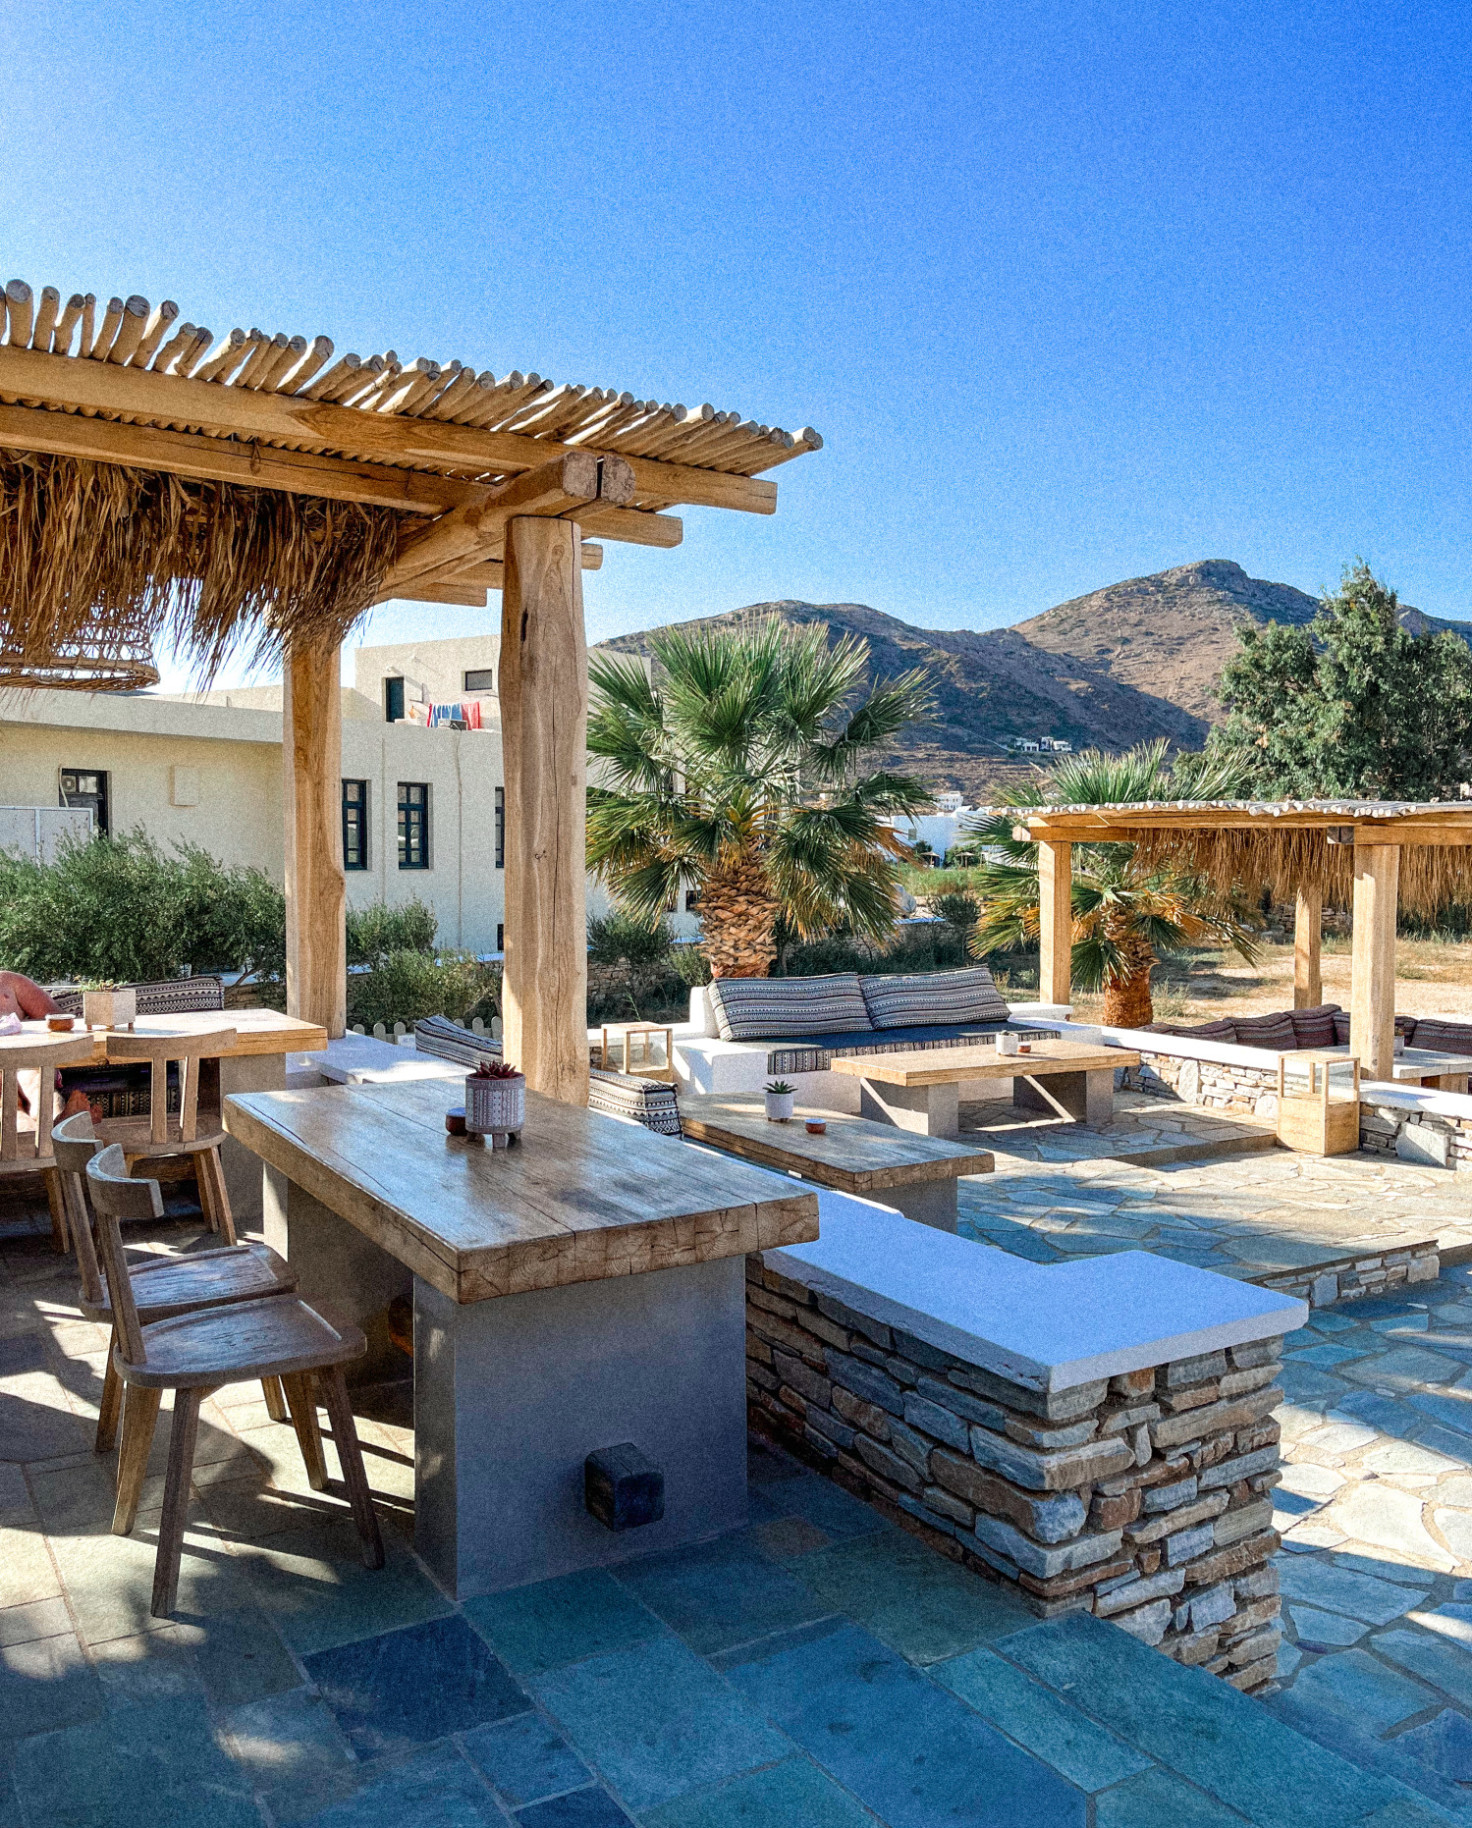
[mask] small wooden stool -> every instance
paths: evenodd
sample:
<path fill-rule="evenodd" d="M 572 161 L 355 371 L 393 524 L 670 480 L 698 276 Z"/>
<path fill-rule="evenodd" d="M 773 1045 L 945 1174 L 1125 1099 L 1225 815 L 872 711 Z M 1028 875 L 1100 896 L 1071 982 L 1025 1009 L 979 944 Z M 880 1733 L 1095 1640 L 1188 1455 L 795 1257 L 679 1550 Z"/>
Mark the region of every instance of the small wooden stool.
<path fill-rule="evenodd" d="M 602 1025 L 601 1036 L 600 1067 L 604 1070 L 610 1070 L 610 1037 L 616 1043 L 622 1041 L 623 1065 L 620 1070 L 627 1075 L 634 1072 L 632 1057 L 634 1037 L 641 1039 L 643 1060 L 638 1070 L 646 1078 L 673 1079 L 672 1025 L 641 1021 L 634 1022 Z M 664 1065 L 656 1066 L 652 1059 L 652 1038 L 660 1033 L 664 1036 Z"/>
<path fill-rule="evenodd" d="M 1291 1150 L 1325 1156 L 1355 1152 L 1360 1146 L 1360 1063 L 1357 1057 L 1313 1051 L 1279 1054 L 1277 1139 Z M 1330 1100 L 1330 1076 L 1333 1067 L 1352 1068 L 1353 1086 L 1351 1099 Z M 1308 1093 L 1294 1093 L 1287 1090 L 1287 1067 L 1291 1061 L 1295 1068 L 1307 1067 Z"/>
<path fill-rule="evenodd" d="M 114 1311 L 117 1341 L 112 1360 L 126 1393 L 114 1534 L 132 1533 L 164 1389 L 176 1392 L 151 1607 L 153 1617 L 168 1618 L 174 1610 L 201 1405 L 206 1397 L 226 1383 L 281 1377 L 313 1490 L 325 1489 L 327 1479 L 312 1389 L 312 1374 L 319 1374 L 366 1567 L 382 1568 L 384 1555 L 342 1367 L 366 1353 L 366 1338 L 356 1326 L 337 1324 L 293 1293 L 185 1314 L 142 1325 L 123 1253 L 119 1219 L 163 1216 L 158 1182 L 130 1178 L 121 1147 L 113 1144 L 92 1157 L 86 1169 Z"/>

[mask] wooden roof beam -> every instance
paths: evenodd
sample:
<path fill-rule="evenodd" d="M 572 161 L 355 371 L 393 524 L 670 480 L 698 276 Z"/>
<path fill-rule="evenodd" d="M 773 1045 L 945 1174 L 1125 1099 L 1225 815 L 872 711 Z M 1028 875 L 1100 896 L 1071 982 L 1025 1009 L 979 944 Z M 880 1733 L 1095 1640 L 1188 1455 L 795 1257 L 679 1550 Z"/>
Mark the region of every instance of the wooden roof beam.
<path fill-rule="evenodd" d="M 266 393 L 103 362 L 84 362 L 20 347 L 0 346 L 0 397 L 40 401 L 70 410 L 125 414 L 168 425 L 196 426 L 209 435 L 313 445 L 366 462 L 383 459 L 440 466 L 477 474 L 528 470 L 577 447 L 516 433 L 482 431 L 445 422 L 354 410 L 299 396 Z M 764 514 L 775 513 L 777 490 L 772 481 L 629 456 L 638 497 L 665 504 L 686 503 Z"/>
<path fill-rule="evenodd" d="M 464 568 L 459 561 L 483 558 L 503 547 L 508 523 L 514 518 L 580 518 L 591 503 L 616 508 L 632 499 L 635 485 L 630 466 L 623 458 L 571 450 L 491 491 L 482 502 L 453 509 L 422 533 L 415 530 L 399 550 L 397 562 L 384 581 L 383 594 L 392 597 L 407 584 L 425 583 L 435 574 Z"/>
<path fill-rule="evenodd" d="M 504 589 L 505 565 L 502 559 L 479 561 L 449 576 L 438 576 L 401 589 L 396 595 L 405 600 L 482 607 L 486 605 L 487 593 Z M 581 545 L 581 568 L 585 571 L 601 570 L 604 558 L 603 547 L 584 540 Z"/>

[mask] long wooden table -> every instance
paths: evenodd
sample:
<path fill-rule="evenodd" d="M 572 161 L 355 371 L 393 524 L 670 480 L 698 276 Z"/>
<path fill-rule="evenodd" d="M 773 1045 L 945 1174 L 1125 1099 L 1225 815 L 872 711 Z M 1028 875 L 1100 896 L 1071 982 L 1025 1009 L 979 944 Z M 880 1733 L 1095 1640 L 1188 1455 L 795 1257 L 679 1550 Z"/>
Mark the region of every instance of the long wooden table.
<path fill-rule="evenodd" d="M 1064 1040 L 1031 1041 L 1028 1054 L 1001 1055 L 994 1045 L 839 1057 L 831 1061 L 832 1070 L 861 1079 L 861 1115 L 925 1136 L 953 1138 L 959 1133 L 959 1089 L 962 1083 L 989 1080 L 1011 1080 L 1014 1104 L 1092 1125 L 1108 1124 L 1112 1116 L 1115 1070 L 1140 1064 L 1138 1052 Z"/>
<path fill-rule="evenodd" d="M 678 1110 L 685 1135 L 760 1164 L 854 1196 L 892 1206 L 914 1220 L 954 1233 L 958 1222 L 957 1181 L 960 1176 L 990 1173 L 994 1168 L 994 1156 L 988 1151 L 919 1135 L 861 1117 L 804 1107 L 786 1124 L 767 1121 L 762 1103 L 737 1096 L 681 1096 Z M 804 1122 L 810 1117 L 826 1123 L 823 1134 L 809 1135 Z"/>
<path fill-rule="evenodd" d="M 671 1547 L 745 1520 L 745 1255 L 818 1236 L 817 1196 L 786 1179 L 594 1113 L 529 1093 L 523 1141 L 506 1151 L 445 1133 L 444 1112 L 464 1098 L 457 1081 L 424 1081 L 238 1095 L 226 1100 L 225 1127 L 267 1163 L 266 1238 L 297 1270 L 304 1293 L 335 1303 L 381 1339 L 380 1311 L 396 1294 L 413 1292 L 416 1460 L 415 1545 L 453 1595 L 482 1593 Z M 590 1517 L 583 1503 L 584 1462 L 592 1452 L 631 1441 L 665 1471 L 664 1519 L 618 1535 Z"/>
<path fill-rule="evenodd" d="M 265 1008 L 247 1008 L 138 1017 L 131 1031 L 145 1036 L 195 1035 L 230 1027 L 236 1038 L 220 1055 L 219 1095 L 285 1087 L 286 1055 L 299 1052 L 321 1052 L 329 1043 L 324 1027 Z M 263 1186 L 260 1160 L 228 1138 L 220 1153 L 236 1227 L 258 1228 L 263 1215 Z M 98 1066 L 107 1063 L 107 1029 L 86 1030 L 79 1017 L 71 1033 L 79 1038 L 90 1033 L 93 1053 L 73 1063 L 76 1067 Z M 21 1024 L 26 1040 L 49 1033 L 44 1019 Z"/>

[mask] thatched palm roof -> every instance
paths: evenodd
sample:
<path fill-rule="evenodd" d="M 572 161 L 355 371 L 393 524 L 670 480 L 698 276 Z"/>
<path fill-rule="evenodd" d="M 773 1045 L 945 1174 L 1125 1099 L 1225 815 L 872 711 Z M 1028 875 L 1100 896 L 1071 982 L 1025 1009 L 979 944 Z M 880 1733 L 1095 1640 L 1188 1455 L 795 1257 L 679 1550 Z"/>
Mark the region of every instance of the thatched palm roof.
<path fill-rule="evenodd" d="M 823 445 L 811 428 L 794 433 L 706 405 L 692 409 L 606 388 L 554 383 L 532 372 L 492 373 L 461 362 L 336 353 L 330 339 L 235 329 L 222 338 L 182 318 L 174 302 L 72 295 L 12 280 L 0 302 L 0 677 L 13 681 L 53 669 L 69 649 L 109 649 L 141 636 L 176 643 L 210 671 L 235 644 L 272 647 L 288 635 L 337 640 L 374 600 L 403 545 L 432 518 L 477 507 L 510 479 L 574 449 L 621 457 L 633 471 L 630 495 L 579 517 L 597 537 L 663 546 L 680 543 L 681 522 L 662 510 L 680 502 L 773 513 L 777 489 L 756 474 Z M 489 545 L 467 557 L 467 577 L 484 592 Z"/>

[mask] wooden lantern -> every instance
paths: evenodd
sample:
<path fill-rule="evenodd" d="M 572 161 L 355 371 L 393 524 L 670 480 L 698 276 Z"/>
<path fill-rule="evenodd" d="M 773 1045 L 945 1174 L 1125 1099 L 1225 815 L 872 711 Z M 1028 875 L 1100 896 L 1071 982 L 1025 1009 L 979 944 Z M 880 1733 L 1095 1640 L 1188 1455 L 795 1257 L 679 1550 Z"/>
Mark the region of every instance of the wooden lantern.
<path fill-rule="evenodd" d="M 1279 1055 L 1277 1139 L 1293 1151 L 1327 1156 L 1355 1152 L 1360 1142 L 1360 1063 L 1356 1057 L 1323 1052 L 1302 1052 Z M 1336 1067 L 1346 1069 L 1352 1074 L 1352 1096 L 1331 1097 L 1331 1070 Z M 1307 1069 L 1308 1090 L 1290 1092 L 1287 1088 L 1287 1069 L 1290 1059 L 1295 1069 Z"/>

